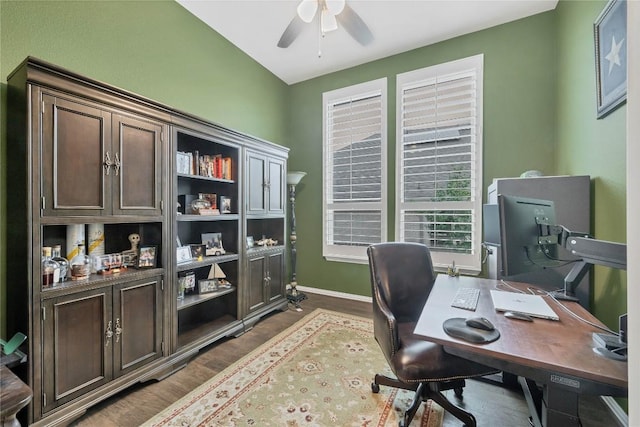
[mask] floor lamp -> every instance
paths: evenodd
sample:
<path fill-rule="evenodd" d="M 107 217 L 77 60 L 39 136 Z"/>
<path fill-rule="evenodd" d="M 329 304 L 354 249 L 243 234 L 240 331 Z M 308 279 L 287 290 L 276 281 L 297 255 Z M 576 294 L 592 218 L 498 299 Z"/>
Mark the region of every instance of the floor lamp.
<path fill-rule="evenodd" d="M 296 187 L 301 180 L 306 174 L 306 172 L 295 171 L 287 173 L 287 183 L 289 187 L 289 199 L 291 208 L 290 225 L 290 240 L 291 262 L 291 278 L 290 287 L 287 293 L 287 297 L 288 301 L 294 304 L 297 309 L 299 309 L 299 303 L 307 298 L 305 294 L 297 290 L 296 267 L 296 229 L 295 206 L 295 197 Z"/>

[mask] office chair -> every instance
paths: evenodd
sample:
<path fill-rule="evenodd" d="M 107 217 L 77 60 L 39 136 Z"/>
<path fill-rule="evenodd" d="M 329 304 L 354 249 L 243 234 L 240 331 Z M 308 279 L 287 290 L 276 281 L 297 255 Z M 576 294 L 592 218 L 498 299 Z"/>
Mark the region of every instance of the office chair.
<path fill-rule="evenodd" d="M 472 414 L 455 405 L 446 398 L 442 391 L 453 389 L 456 396 L 461 399 L 466 378 L 478 377 L 495 373 L 496 370 L 444 352 L 442 346 L 425 340 L 413 333 L 423 307 L 433 286 L 436 277 L 428 247 L 422 244 L 393 242 L 372 245 L 367 249 L 372 287 L 373 303 L 374 336 L 385 356 L 391 370 L 398 379 L 376 374 L 371 386 L 374 393 L 378 393 L 381 385 L 416 391 L 412 403 L 399 423 L 400 427 L 409 425 L 421 403 L 431 399 L 464 423 L 468 427 L 476 427 L 476 420 Z"/>

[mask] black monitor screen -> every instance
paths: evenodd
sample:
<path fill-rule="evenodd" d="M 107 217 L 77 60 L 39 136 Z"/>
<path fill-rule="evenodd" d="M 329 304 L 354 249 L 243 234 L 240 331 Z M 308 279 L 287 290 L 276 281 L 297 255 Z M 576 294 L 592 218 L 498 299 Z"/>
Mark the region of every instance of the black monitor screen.
<path fill-rule="evenodd" d="M 542 219 L 550 224 L 555 224 L 555 213 L 553 201 L 502 195 L 498 195 L 498 205 L 500 221 L 500 233 L 503 276 L 512 276 L 523 273 L 540 270 L 547 267 L 557 267 L 557 248 L 556 244 L 542 245 L 538 243 L 539 230 L 537 220 Z"/>

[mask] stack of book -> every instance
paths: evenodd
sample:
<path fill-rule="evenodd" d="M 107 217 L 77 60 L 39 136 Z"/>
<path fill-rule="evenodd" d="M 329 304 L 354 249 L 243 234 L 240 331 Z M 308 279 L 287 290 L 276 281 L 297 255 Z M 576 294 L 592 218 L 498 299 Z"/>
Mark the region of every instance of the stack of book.
<path fill-rule="evenodd" d="M 179 152 L 177 154 L 177 172 L 181 174 L 189 174 L 221 179 L 232 180 L 232 158 L 224 156 L 221 154 L 207 154 L 201 155 L 198 151 L 192 152 Z"/>

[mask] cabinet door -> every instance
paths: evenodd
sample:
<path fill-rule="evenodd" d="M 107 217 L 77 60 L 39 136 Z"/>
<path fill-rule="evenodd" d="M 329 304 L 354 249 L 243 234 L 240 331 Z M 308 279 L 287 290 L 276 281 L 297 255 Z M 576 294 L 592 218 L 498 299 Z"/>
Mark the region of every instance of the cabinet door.
<path fill-rule="evenodd" d="M 268 303 L 284 297 L 285 293 L 284 261 L 284 252 L 279 252 L 277 253 L 273 253 L 268 256 L 268 282 L 269 286 L 268 299 L 269 297 Z"/>
<path fill-rule="evenodd" d="M 162 304 L 160 279 L 140 281 L 123 285 L 115 289 L 113 305 L 114 377 L 122 375 L 162 356 Z"/>
<path fill-rule="evenodd" d="M 267 181 L 268 197 L 268 205 L 267 209 L 269 214 L 284 214 L 285 208 L 286 192 L 285 185 L 285 175 L 284 164 L 283 160 L 268 158 L 268 177 Z"/>
<path fill-rule="evenodd" d="M 247 214 L 262 214 L 266 213 L 267 207 L 267 189 L 265 179 L 267 171 L 267 164 L 264 156 L 248 151 L 247 152 L 246 162 L 247 170 L 246 174 L 247 178 L 247 195 L 246 204 Z"/>
<path fill-rule="evenodd" d="M 267 270 L 267 258 L 264 256 L 257 256 L 249 259 L 249 265 L 248 296 L 247 300 L 248 310 L 249 313 L 260 308 L 265 305 L 265 289 L 267 282 L 266 274 Z"/>
<path fill-rule="evenodd" d="M 42 128 L 40 137 L 42 157 L 41 176 L 43 215 L 51 216 L 68 215 L 103 215 L 110 207 L 110 188 L 111 182 L 108 178 L 103 164 L 108 153 L 111 139 L 111 114 L 95 106 L 45 94 L 42 103 Z"/>
<path fill-rule="evenodd" d="M 162 172 L 162 145 L 163 125 L 126 116 L 114 114 L 112 133 L 113 138 L 111 159 L 113 166 L 109 172 L 112 176 L 113 182 L 113 215 L 142 215 L 161 216 Z"/>
<path fill-rule="evenodd" d="M 113 338 L 109 336 L 112 329 L 111 317 L 111 291 L 97 290 L 44 301 L 42 359 L 43 413 L 50 410 L 108 382 L 112 376 L 112 358 Z"/>

